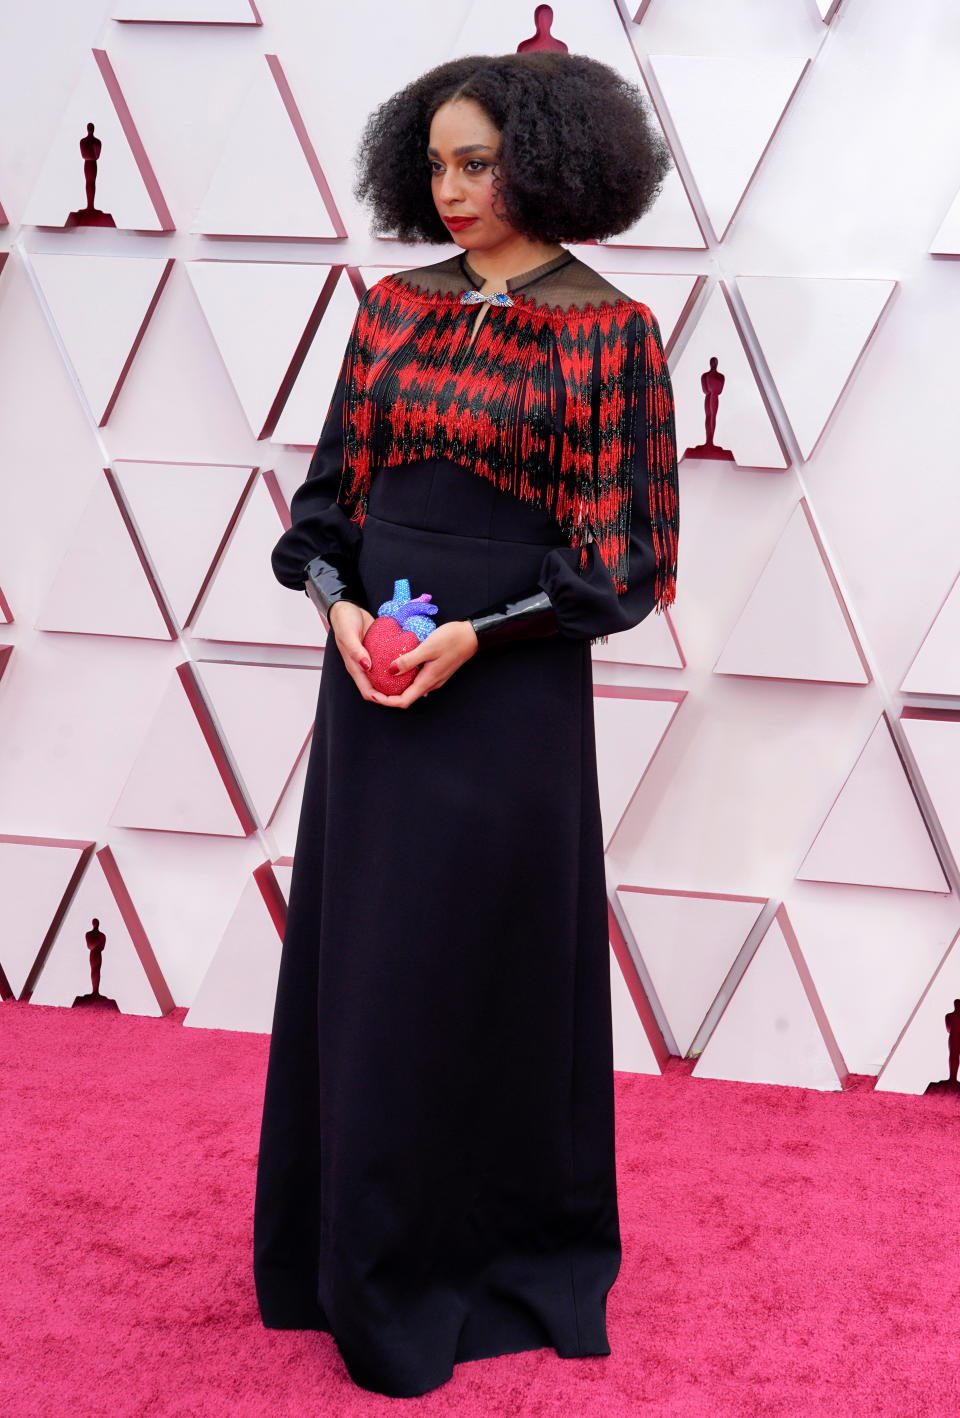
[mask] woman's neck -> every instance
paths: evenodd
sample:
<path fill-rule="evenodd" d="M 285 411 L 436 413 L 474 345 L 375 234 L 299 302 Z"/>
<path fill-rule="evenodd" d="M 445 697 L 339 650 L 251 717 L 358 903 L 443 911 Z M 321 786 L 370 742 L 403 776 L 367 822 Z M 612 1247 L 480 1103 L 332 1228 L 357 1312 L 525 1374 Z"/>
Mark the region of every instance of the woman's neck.
<path fill-rule="evenodd" d="M 528 244 L 521 248 L 514 247 L 506 254 L 490 255 L 485 251 L 466 250 L 464 254 L 472 270 L 484 279 L 482 289 L 486 292 L 497 290 L 505 290 L 507 281 L 526 273 L 562 254 L 566 248 L 558 245 L 551 246 Z"/>

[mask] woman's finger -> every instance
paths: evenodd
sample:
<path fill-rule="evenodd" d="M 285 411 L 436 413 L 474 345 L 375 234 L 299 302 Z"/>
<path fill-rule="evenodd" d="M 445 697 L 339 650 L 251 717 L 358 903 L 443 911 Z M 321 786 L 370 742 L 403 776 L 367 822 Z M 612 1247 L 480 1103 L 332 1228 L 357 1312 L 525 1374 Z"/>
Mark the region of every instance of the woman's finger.
<path fill-rule="evenodd" d="M 358 633 L 354 630 L 345 628 L 337 640 L 338 646 L 344 659 L 365 670 L 370 668 L 370 658 Z"/>
<path fill-rule="evenodd" d="M 342 661 L 347 672 L 353 680 L 364 699 L 371 700 L 374 692 L 366 671 L 369 666 L 369 654 L 358 640 L 360 652 L 359 657 L 351 654 L 348 645 L 343 645 L 338 637 L 336 642 Z"/>
<path fill-rule="evenodd" d="M 371 666 L 370 655 L 363 643 L 363 636 L 373 620 L 372 614 L 364 609 L 345 602 L 343 611 L 330 614 L 330 632 L 345 668 L 365 700 L 372 701 L 373 691 L 367 673 Z"/>
<path fill-rule="evenodd" d="M 402 694 L 394 696 L 386 696 L 380 701 L 388 707 L 406 708 L 420 697 L 424 697 L 441 682 L 436 675 L 425 668 L 418 673 L 412 682 Z"/>
<path fill-rule="evenodd" d="M 428 645 L 428 639 L 419 645 L 414 647 L 398 656 L 390 664 L 391 671 L 403 673 L 421 664 L 425 664 L 436 658 L 438 653 Z"/>

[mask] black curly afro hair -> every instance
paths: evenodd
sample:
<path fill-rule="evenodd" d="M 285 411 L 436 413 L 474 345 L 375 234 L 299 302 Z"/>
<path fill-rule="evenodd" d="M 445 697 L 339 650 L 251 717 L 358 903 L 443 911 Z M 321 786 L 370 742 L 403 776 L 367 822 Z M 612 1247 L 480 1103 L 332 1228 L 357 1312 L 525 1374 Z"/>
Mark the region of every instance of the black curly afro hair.
<path fill-rule="evenodd" d="M 652 204 L 673 164 L 666 143 L 650 121 L 642 91 L 609 66 L 586 55 L 557 51 L 529 51 L 498 56 L 477 55 L 451 60 L 428 71 L 386 100 L 368 118 L 358 150 L 355 196 L 371 205 L 374 231 L 407 242 L 448 243 L 451 238 L 434 205 L 426 151 L 431 121 L 436 110 L 449 99 L 470 99 L 480 104 L 502 136 L 495 180 L 498 206 L 504 220 L 526 237 L 548 243 L 600 241 L 627 230 Z"/>

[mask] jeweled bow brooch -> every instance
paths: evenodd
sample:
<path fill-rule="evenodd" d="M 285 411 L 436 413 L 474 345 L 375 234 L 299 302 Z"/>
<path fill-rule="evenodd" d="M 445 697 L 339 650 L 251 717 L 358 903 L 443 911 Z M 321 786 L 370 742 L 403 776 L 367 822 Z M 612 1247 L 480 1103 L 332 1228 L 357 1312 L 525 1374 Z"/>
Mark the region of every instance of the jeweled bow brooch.
<path fill-rule="evenodd" d="M 473 304 L 484 302 L 498 306 L 511 306 L 515 303 L 508 292 L 495 292 L 486 294 L 474 289 L 464 292 L 461 296 L 460 304 Z"/>

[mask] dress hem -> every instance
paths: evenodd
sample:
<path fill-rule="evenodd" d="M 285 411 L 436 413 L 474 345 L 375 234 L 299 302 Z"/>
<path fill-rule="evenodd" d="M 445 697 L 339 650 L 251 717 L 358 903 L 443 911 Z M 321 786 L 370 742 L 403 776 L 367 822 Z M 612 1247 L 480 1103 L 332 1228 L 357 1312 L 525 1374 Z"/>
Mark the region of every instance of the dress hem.
<path fill-rule="evenodd" d="M 389 1389 L 365 1382 L 346 1362 L 335 1335 L 329 1328 L 317 1322 L 305 1322 L 262 1318 L 263 1327 L 273 1330 L 311 1331 L 330 1335 L 350 1379 L 360 1388 L 389 1397 L 409 1398 L 422 1396 L 437 1389 L 455 1377 L 459 1365 L 476 1361 L 542 1350 L 552 1350 L 557 1357 L 563 1359 L 602 1358 L 611 1356 L 612 1351 L 609 1345 L 603 1349 L 567 1350 L 552 1343 L 527 1344 L 506 1348 L 497 1346 L 489 1348 L 483 1347 L 477 1352 L 466 1353 L 455 1358 L 449 1372 L 423 1386 L 408 1388 L 397 1386 Z"/>

